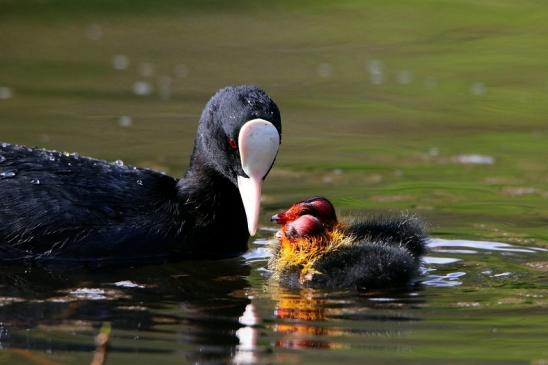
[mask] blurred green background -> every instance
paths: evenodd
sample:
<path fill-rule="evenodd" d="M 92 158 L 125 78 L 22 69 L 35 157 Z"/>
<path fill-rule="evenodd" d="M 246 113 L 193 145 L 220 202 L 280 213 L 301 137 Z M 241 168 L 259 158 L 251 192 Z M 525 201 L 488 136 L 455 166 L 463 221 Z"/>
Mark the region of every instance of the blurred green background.
<path fill-rule="evenodd" d="M 284 123 L 283 143 L 276 166 L 266 185 L 264 223 L 271 212 L 310 194 L 328 195 L 344 213 L 410 209 L 425 218 L 436 236 L 489 238 L 506 242 L 548 244 L 548 201 L 548 102 L 548 4 L 537 1 L 276 1 L 158 1 L 0 0 L 0 140 L 69 151 L 159 169 L 175 175 L 181 174 L 188 161 L 200 112 L 208 98 L 220 87 L 231 84 L 252 83 L 261 86 L 279 103 Z"/>

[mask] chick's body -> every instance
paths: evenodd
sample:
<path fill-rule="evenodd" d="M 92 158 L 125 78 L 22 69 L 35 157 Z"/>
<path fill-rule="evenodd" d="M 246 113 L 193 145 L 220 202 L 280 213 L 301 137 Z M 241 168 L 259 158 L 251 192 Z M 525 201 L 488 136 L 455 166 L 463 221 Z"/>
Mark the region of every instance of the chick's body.
<path fill-rule="evenodd" d="M 404 214 L 398 217 L 367 219 L 348 225 L 337 223 L 333 210 L 333 217 L 328 219 L 324 216 L 314 217 L 314 200 L 322 199 L 322 208 L 328 200 L 324 198 L 313 198 L 306 201 L 297 203 L 288 210 L 293 212 L 291 218 L 284 221 L 277 241 L 272 244 L 273 254 L 269 262 L 269 268 L 272 272 L 272 279 L 285 287 L 384 289 L 400 288 L 410 285 L 418 273 L 421 256 L 424 252 L 427 237 L 418 218 Z M 309 205 L 301 211 L 307 213 L 302 215 L 294 214 L 297 205 Z M 284 212 L 272 217 L 276 221 L 285 219 Z"/>

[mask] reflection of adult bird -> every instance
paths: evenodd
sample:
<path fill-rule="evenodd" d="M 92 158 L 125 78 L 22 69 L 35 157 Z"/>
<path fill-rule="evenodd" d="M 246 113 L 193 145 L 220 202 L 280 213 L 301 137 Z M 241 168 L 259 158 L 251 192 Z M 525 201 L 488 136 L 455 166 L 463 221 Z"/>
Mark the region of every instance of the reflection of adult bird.
<path fill-rule="evenodd" d="M 282 225 L 278 243 L 275 247 L 275 252 L 269 264 L 275 278 L 284 286 L 325 287 L 353 287 L 369 289 L 389 289 L 408 285 L 417 274 L 421 256 L 425 251 L 427 237 L 423 230 L 420 222 L 414 217 L 404 215 L 396 217 L 371 219 L 357 222 L 347 225 L 338 223 L 334 208 L 330 201 L 322 197 L 315 197 L 295 204 L 286 211 L 273 215 L 272 220 Z"/>
<path fill-rule="evenodd" d="M 177 179 L 146 169 L 135 168 L 79 156 L 6 144 L 0 144 L 0 228 L 1 259 L 64 259 L 93 260 L 101 258 L 127 260 L 188 257 L 223 257 L 234 256 L 246 250 L 249 234 L 253 235 L 257 229 L 262 182 L 272 166 L 279 147 L 281 132 L 280 114 L 276 105 L 264 91 L 252 85 L 222 88 L 208 103 L 201 116 L 189 168 L 183 178 Z"/>
<path fill-rule="evenodd" d="M 51 272 L 40 266 L 31 268 L 12 265 L 4 268 L 0 281 L 0 297 L 2 301 L 0 308 L 0 326 L 3 348 L 29 349 L 38 358 L 41 351 L 59 353 L 67 351 L 71 353 L 85 352 L 86 357 L 95 349 L 94 336 L 102 322 L 111 323 L 113 330 L 113 340 L 109 346 L 109 352 L 131 357 L 137 352 L 143 356 L 157 358 L 159 352 L 164 357 L 170 354 L 180 360 L 182 351 L 186 349 L 185 355 L 191 363 L 213 361 L 219 363 L 229 363 L 239 341 L 234 332 L 243 326 L 238 321 L 250 301 L 244 290 L 249 284 L 247 278 L 251 269 L 238 259 L 227 260 L 205 261 L 188 261 L 158 265 L 135 266 L 130 269 L 112 266 L 90 270 L 80 267 L 76 270 L 56 271 Z"/>

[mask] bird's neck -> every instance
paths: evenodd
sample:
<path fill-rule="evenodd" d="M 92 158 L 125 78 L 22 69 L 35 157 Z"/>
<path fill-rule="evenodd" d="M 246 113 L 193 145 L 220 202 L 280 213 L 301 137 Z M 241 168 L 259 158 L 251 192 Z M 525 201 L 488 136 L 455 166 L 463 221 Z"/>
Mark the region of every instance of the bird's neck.
<path fill-rule="evenodd" d="M 211 205 L 212 209 L 221 196 L 225 195 L 237 195 L 237 188 L 227 178 L 223 176 L 210 166 L 192 160 L 191 164 L 189 168 L 182 179 L 180 179 L 177 185 L 179 197 L 187 201 L 195 201 L 201 205 Z"/>
<path fill-rule="evenodd" d="M 177 186 L 178 200 L 185 218 L 183 230 L 187 241 L 183 253 L 188 252 L 195 256 L 211 256 L 226 257 L 238 255 L 247 249 L 248 234 L 244 208 L 237 187 L 225 177 L 207 165 L 194 163 L 187 171 L 184 177 L 178 181 Z"/>
<path fill-rule="evenodd" d="M 229 220 L 235 223 L 245 222 L 245 213 L 239 192 L 235 184 L 222 174 L 215 169 L 216 168 L 202 159 L 203 153 L 194 153 L 191 159 L 190 166 L 182 179 L 180 179 L 177 185 L 177 192 L 180 202 L 184 204 L 184 211 L 193 212 L 195 217 L 206 225 L 213 226 L 220 220 Z"/>

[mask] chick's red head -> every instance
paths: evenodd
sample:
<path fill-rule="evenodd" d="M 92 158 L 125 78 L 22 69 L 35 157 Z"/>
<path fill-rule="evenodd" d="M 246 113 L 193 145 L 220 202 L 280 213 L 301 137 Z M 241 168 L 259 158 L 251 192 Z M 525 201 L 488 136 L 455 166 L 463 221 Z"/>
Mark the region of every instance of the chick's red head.
<path fill-rule="evenodd" d="M 313 197 L 306 200 L 293 204 L 288 210 L 279 213 L 272 216 L 272 221 L 283 226 L 294 221 L 300 217 L 307 215 L 317 218 L 321 225 L 327 229 L 333 228 L 337 223 L 337 219 L 334 207 L 330 201 L 323 197 Z"/>

